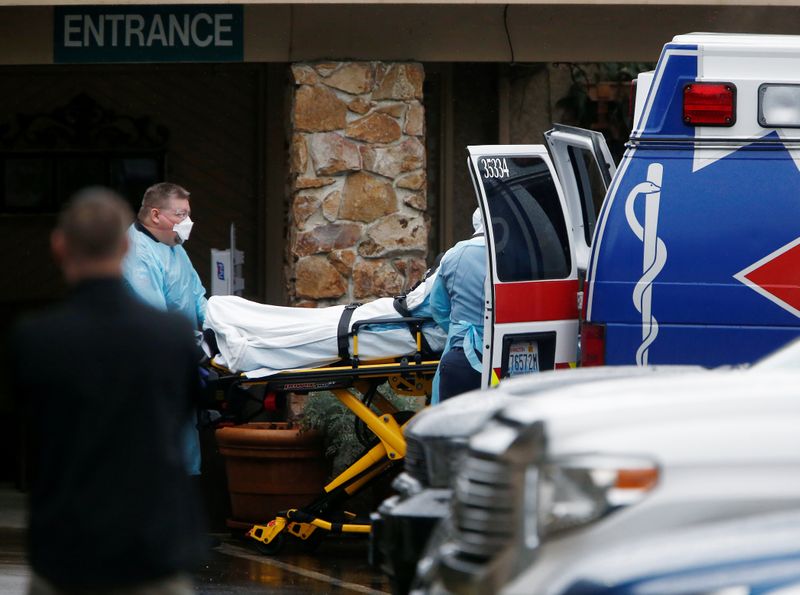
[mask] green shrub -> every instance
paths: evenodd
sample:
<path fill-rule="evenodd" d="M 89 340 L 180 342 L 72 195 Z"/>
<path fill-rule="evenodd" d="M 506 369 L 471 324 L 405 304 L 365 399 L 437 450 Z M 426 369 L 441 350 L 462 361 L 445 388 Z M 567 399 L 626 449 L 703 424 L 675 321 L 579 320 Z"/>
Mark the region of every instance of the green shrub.
<path fill-rule="evenodd" d="M 326 456 L 332 459 L 332 473 L 334 477 L 340 473 L 356 460 L 365 447 L 360 440 L 356 432 L 357 417 L 332 393 L 327 391 L 311 393 L 305 405 L 299 422 L 302 429 L 314 429 L 323 432 Z M 404 397 L 396 395 L 386 383 L 377 390 L 400 411 L 418 411 L 421 407 L 421 400 L 415 397 Z M 369 429 L 362 426 L 362 434 L 377 440 Z"/>

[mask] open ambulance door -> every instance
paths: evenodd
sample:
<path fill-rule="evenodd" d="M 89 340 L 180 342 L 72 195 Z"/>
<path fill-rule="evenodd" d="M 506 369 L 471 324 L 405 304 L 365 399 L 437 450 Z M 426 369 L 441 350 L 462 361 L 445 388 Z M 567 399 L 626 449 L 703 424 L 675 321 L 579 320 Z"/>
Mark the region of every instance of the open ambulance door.
<path fill-rule="evenodd" d="M 615 165 L 605 140 L 600 132 L 556 124 L 545 136 L 569 209 L 572 232 L 572 237 L 576 252 L 575 256 L 581 279 L 585 277 L 590 255 L 593 234 L 601 206 L 616 169 Z"/>
<path fill-rule="evenodd" d="M 494 377 L 501 378 L 568 366 L 576 361 L 578 328 L 578 279 L 567 205 L 560 188 L 550 156 L 543 145 L 469 146 L 468 166 L 485 221 L 488 259 L 485 312 L 482 387 L 491 386 Z"/>

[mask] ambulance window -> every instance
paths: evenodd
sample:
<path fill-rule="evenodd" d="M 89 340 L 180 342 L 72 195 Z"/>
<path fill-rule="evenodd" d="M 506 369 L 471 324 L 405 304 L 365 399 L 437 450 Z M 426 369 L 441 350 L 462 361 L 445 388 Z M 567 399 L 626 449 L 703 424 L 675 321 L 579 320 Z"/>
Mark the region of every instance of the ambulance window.
<path fill-rule="evenodd" d="M 486 194 L 492 223 L 498 278 L 503 282 L 566 278 L 571 270 L 571 258 L 567 228 L 560 200 L 550 171 L 546 163 L 539 157 L 498 157 L 489 159 L 479 158 L 479 171 Z"/>
<path fill-rule="evenodd" d="M 581 204 L 581 211 L 584 228 L 584 235 L 587 246 L 591 244 L 597 216 L 605 196 L 606 188 L 600 171 L 594 156 L 589 150 L 569 145 L 568 150 L 580 196 Z"/>

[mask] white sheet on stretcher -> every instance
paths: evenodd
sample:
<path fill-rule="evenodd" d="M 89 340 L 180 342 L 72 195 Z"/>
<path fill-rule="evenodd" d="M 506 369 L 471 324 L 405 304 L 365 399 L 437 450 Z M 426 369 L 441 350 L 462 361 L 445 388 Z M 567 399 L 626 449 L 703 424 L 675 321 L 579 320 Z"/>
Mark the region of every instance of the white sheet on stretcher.
<path fill-rule="evenodd" d="M 261 304 L 235 296 L 214 296 L 209 299 L 204 327 L 214 330 L 220 352 L 215 361 L 233 371 L 244 372 L 250 377 L 262 377 L 287 369 L 324 366 L 339 360 L 337 332 L 340 319 L 345 306 L 333 306 L 317 309 L 285 307 Z M 407 325 L 399 324 L 366 327 L 358 332 L 358 353 L 360 361 L 367 361 L 412 354 L 416 352 L 416 342 Z M 350 331 L 354 322 L 377 318 L 400 318 L 392 298 L 380 298 L 356 308 L 350 322 Z M 407 295 L 407 308 L 416 316 L 430 316 L 427 298 L 437 275 L 433 274 Z M 442 352 L 447 334 L 434 323 L 424 325 L 424 334 L 432 350 Z M 351 336 L 349 352 L 353 352 L 353 340 Z"/>

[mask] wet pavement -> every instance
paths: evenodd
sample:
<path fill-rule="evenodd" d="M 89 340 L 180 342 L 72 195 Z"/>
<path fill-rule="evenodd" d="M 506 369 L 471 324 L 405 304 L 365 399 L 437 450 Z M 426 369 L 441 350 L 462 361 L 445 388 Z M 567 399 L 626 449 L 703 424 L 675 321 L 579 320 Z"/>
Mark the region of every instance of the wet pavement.
<path fill-rule="evenodd" d="M 211 559 L 204 569 L 195 575 L 197 592 L 204 595 L 219 595 L 229 593 L 352 593 L 376 594 L 389 592 L 388 583 L 381 575 L 369 567 L 366 560 L 367 542 L 364 538 L 342 539 L 328 538 L 314 554 L 292 554 L 275 557 L 266 557 L 254 551 L 246 544 L 229 539 L 215 549 Z"/>
<path fill-rule="evenodd" d="M 267 557 L 257 552 L 249 542 L 228 534 L 218 534 L 223 543 L 211 551 L 207 562 L 194 576 L 197 595 L 215 595 L 252 593 L 269 594 L 325 594 L 352 593 L 375 594 L 391 592 L 387 580 L 367 564 L 367 539 L 362 536 L 328 536 L 313 554 L 286 553 L 276 557 Z M 25 559 L 25 533 L 22 495 L 0 490 L 0 595 L 20 595 L 25 593 L 30 572 Z"/>
<path fill-rule="evenodd" d="M 314 554 L 291 554 L 274 557 L 263 556 L 241 541 L 226 535 L 219 535 L 223 543 L 211 551 L 209 559 L 194 576 L 197 595 L 216 595 L 253 593 L 268 594 L 323 594 L 354 593 L 373 594 L 388 593 L 390 589 L 386 580 L 366 563 L 367 543 L 365 539 L 331 538 L 323 543 Z M 25 593 L 29 575 L 24 552 L 24 529 L 12 529 L 0 528 L 0 595 L 19 595 Z"/>

